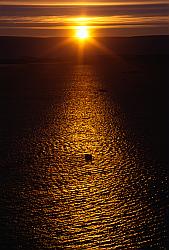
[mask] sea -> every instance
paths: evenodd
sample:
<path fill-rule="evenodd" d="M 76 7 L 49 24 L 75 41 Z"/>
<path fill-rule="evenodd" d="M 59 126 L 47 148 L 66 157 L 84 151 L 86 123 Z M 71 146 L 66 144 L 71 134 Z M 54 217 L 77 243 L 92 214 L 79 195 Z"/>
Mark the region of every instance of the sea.
<path fill-rule="evenodd" d="M 114 249 L 118 250 L 137 249 L 167 249 L 168 243 L 168 168 L 167 135 L 168 126 L 167 71 L 164 64 L 143 58 L 139 59 L 120 58 L 108 63 L 106 61 L 84 64 L 65 62 L 20 63 L 0 64 L 0 109 L 1 113 L 0 132 L 0 249 L 14 250 L 27 249 L 31 250 L 68 249 L 74 250 L 97 249 Z"/>

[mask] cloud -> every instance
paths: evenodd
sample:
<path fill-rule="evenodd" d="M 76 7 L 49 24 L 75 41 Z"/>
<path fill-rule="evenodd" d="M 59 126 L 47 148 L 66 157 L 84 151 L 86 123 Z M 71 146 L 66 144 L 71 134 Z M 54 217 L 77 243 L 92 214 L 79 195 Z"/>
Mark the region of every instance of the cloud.
<path fill-rule="evenodd" d="M 69 5 L 49 6 L 35 5 L 37 6 L 29 5 L 0 5 L 0 27 L 3 32 L 6 28 L 10 36 L 10 30 L 14 31 L 15 30 L 22 30 L 21 36 L 27 29 L 42 30 L 42 29 L 49 30 L 54 29 L 59 31 L 56 35 L 60 35 L 59 30 L 64 30 L 73 28 L 71 26 L 86 24 L 95 27 L 95 29 L 107 29 L 111 35 L 111 29 L 117 29 L 117 28 L 125 30 L 128 29 L 130 35 L 130 30 L 134 28 L 137 34 L 144 26 L 146 34 L 148 28 L 152 27 L 153 33 L 156 28 L 157 34 L 159 33 L 159 27 L 164 33 L 168 33 L 168 5 L 165 3 L 137 3 L 129 4 L 128 3 L 122 5 L 118 3 L 114 5 L 108 5 L 102 6 L 98 5 L 94 6 L 75 6 Z M 79 19 L 80 16 L 84 18 Z M 18 31 L 16 32 L 18 35 Z"/>
<path fill-rule="evenodd" d="M 98 26 L 104 26 L 106 27 L 119 25 L 123 26 L 128 25 L 151 25 L 168 25 L 168 17 L 159 16 L 157 20 L 157 18 L 152 16 L 153 17 L 135 17 L 127 15 L 122 15 L 124 16 L 106 16 L 88 17 L 78 18 L 80 17 L 60 16 L 49 16 L 27 17 L 19 17 L 13 16 L 12 21 L 11 23 L 11 17 L 5 16 L 7 17 L 0 17 L 1 26 L 20 27 L 26 27 L 30 26 L 35 27 L 50 27 L 65 26 L 65 28 L 67 28 L 79 25 L 79 24 L 84 25 L 93 26 L 97 27 Z"/>
<path fill-rule="evenodd" d="M 64 5 L 56 6 L 34 6 L 30 5 L 26 6 L 22 5 L 17 6 L 13 5 L 9 6 L 5 5 L 1 5 L 0 8 L 0 15 L 3 16 L 7 15 L 8 16 L 15 16 L 13 15 L 22 16 L 46 16 L 52 15 L 50 16 L 57 15 L 78 15 L 85 14 L 90 16 L 103 15 L 134 15 L 168 15 L 168 4 L 163 3 L 163 4 L 158 3 L 160 4 L 149 4 L 143 5 L 145 4 L 121 5 L 117 5 L 95 6 L 73 6 L 69 5 L 65 6 Z"/>

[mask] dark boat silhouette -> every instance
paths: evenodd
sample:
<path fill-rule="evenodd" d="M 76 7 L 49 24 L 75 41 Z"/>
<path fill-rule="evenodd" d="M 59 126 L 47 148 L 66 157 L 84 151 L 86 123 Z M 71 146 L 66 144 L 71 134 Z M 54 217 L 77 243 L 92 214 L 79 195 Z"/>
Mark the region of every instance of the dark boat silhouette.
<path fill-rule="evenodd" d="M 85 161 L 88 162 L 92 162 L 93 157 L 92 156 L 91 154 L 85 154 L 84 157 L 85 157 Z"/>

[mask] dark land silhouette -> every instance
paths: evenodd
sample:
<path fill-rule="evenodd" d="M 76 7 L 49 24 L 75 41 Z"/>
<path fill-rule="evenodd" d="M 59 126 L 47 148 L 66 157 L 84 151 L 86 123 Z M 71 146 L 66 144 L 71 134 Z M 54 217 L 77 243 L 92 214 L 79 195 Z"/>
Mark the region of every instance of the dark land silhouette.
<path fill-rule="evenodd" d="M 75 38 L 44 38 L 22 37 L 0 37 L 0 46 L 1 50 L 0 57 L 0 62 L 12 62 L 45 61 L 58 61 L 64 61 L 68 60 L 72 62 L 76 62 L 77 61 L 79 46 L 80 42 Z M 169 42 L 168 36 L 148 36 L 146 37 L 119 37 L 113 38 L 109 37 L 105 38 L 94 38 L 98 44 L 96 45 L 90 42 L 90 39 L 84 43 L 84 52 L 83 56 L 86 63 L 95 62 L 99 59 L 101 63 L 103 56 L 110 60 L 113 56 L 116 57 L 117 55 L 130 56 L 152 55 L 150 56 L 164 55 L 165 56 L 169 54 L 168 40 Z M 99 48 L 100 44 L 103 48 Z"/>

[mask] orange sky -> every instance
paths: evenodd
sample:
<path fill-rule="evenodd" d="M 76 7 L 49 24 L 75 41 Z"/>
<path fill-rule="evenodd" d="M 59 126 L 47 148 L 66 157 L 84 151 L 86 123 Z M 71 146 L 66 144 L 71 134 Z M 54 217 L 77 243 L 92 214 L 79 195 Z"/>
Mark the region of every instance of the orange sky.
<path fill-rule="evenodd" d="M 164 34 L 168 34 L 168 1 L 164 0 L 155 0 L 149 1 L 144 0 L 134 1 L 129 0 L 123 1 L 119 0 L 111 1 L 85 1 L 87 5 L 80 5 L 83 1 L 69 1 L 67 0 L 63 1 L 49 0 L 51 1 L 39 0 L 32 1 L 30 0 L 0 0 L 0 35 L 33 36 L 69 36 L 73 35 L 72 28 L 78 25 L 87 25 L 91 27 L 94 36 L 124 36 L 143 35 Z M 83 21 L 78 18 L 83 16 Z M 76 3 L 76 7 L 71 5 Z"/>
<path fill-rule="evenodd" d="M 75 5 L 85 5 L 83 4 L 92 5 L 106 5 L 104 4 L 113 5 L 120 4 L 124 5 L 128 4 L 132 5 L 133 4 L 137 4 L 144 3 L 142 4 L 157 3 L 168 3 L 168 0 L 136 0 L 138 1 L 130 0 L 109 0 L 105 1 L 101 0 L 86 0 L 82 1 L 76 0 L 61 0 L 63 1 L 57 0 L 47 0 L 49 1 L 43 0 L 1 0 L 0 3 L 1 4 L 34 4 L 32 5 L 41 4 L 50 5 L 50 4 L 62 5 L 66 4 L 71 5 L 77 4 Z"/>

